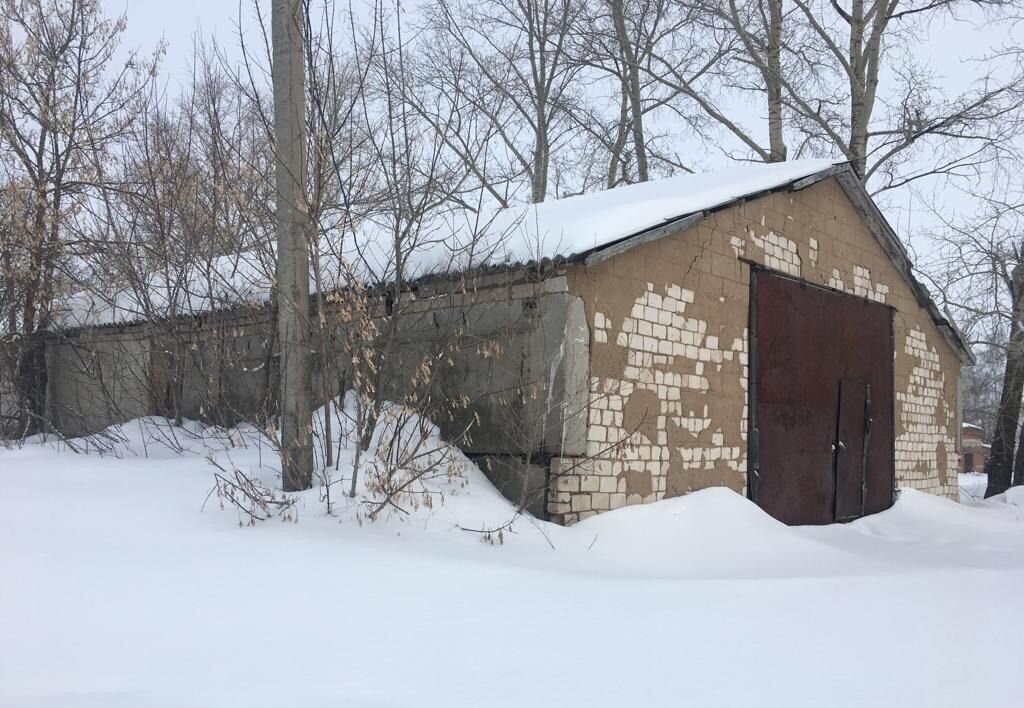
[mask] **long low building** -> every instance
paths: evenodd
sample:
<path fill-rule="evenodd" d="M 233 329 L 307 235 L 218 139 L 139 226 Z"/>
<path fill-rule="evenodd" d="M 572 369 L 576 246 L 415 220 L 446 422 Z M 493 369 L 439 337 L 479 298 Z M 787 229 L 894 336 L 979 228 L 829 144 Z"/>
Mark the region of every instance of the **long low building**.
<path fill-rule="evenodd" d="M 457 322 L 475 343 L 453 354 L 437 390 L 464 404 L 439 421 L 443 432 L 473 431 L 459 442 L 506 494 L 539 516 L 565 524 L 629 504 L 646 503 L 715 485 L 731 486 L 786 523 L 832 523 L 887 509 L 901 485 L 956 499 L 960 457 L 959 379 L 961 366 L 972 361 L 968 347 L 919 282 L 900 240 L 847 165 L 821 161 L 797 161 L 672 178 L 505 211 L 498 220 L 508 241 L 477 265 L 471 296 L 441 275 L 409 281 L 415 299 L 392 365 L 397 396 L 409 356 Z M 168 321 L 108 314 L 101 320 L 82 319 L 47 343 L 48 417 L 63 434 L 89 432 L 126 417 L 166 412 L 171 402 L 179 415 L 212 419 L 227 406 L 237 418 L 251 414 L 273 396 L 275 356 L 268 311 L 256 305 L 174 319 L 175 347 L 167 345 Z M 175 356 L 201 362 L 175 368 Z"/>

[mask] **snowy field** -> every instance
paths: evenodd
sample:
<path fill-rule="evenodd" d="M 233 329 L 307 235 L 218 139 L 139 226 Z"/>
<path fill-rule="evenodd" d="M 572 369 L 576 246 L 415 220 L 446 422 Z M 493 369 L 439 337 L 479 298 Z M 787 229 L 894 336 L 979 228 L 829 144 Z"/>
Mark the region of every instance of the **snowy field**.
<path fill-rule="evenodd" d="M 325 516 L 317 489 L 300 495 L 297 523 L 275 520 L 240 529 L 238 512 L 208 499 L 215 462 L 272 478 L 271 451 L 254 436 L 198 429 L 174 430 L 176 453 L 132 422 L 110 454 L 74 453 L 62 444 L 34 444 L 0 453 L 0 707 L 104 708 L 310 706 L 549 706 L 994 706 L 1024 705 L 1017 667 L 1024 661 L 1024 624 L 1014 599 L 1024 586 L 1024 500 L 1015 494 L 965 506 L 906 490 L 889 512 L 847 525 L 819 528 L 785 528 L 741 497 L 723 488 L 605 514 L 567 529 L 522 519 L 494 545 L 458 526 L 481 528 L 507 521 L 513 510 L 464 459 L 459 477 L 436 485 L 445 502 L 357 524 L 357 503 L 342 504 L 334 517 Z"/>

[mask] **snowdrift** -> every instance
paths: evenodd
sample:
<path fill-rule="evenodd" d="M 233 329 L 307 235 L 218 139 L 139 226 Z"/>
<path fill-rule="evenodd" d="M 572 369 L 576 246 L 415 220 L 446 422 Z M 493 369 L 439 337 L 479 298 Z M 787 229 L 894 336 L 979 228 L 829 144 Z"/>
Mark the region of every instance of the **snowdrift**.
<path fill-rule="evenodd" d="M 313 419 L 315 463 L 313 489 L 293 495 L 300 517 L 326 515 L 328 494 L 331 504 L 330 515 L 340 520 L 363 522 L 376 514 L 391 524 L 414 525 L 449 530 L 462 527 L 487 531 L 506 526 L 520 517 L 516 510 L 459 449 L 443 441 L 436 426 L 398 404 L 386 403 L 368 449 L 362 453 L 354 498 L 349 496 L 357 449 L 355 397 L 351 391 L 346 396 L 316 410 Z M 217 470 L 237 470 L 273 490 L 281 487 L 277 440 L 251 423 L 228 428 L 186 420 L 179 425 L 166 418 L 150 416 L 115 425 L 93 435 L 64 441 L 40 434 L 27 439 L 25 449 L 60 455 L 80 454 L 102 458 L 167 460 L 190 458 L 211 475 Z M 383 504 L 385 482 L 404 488 L 391 504 Z M 325 465 L 329 415 L 333 464 Z"/>
<path fill-rule="evenodd" d="M 724 488 L 712 488 L 651 504 L 626 507 L 598 515 L 567 529 L 535 519 L 505 499 L 478 468 L 457 449 L 443 441 L 436 426 L 400 406 L 387 404 L 369 448 L 361 457 L 355 497 L 348 496 L 357 448 L 355 397 L 351 394 L 317 411 L 313 422 L 317 443 L 314 489 L 292 495 L 298 517 L 303 523 L 363 526 L 362 533 L 424 540 L 442 534 L 474 544 L 481 539 L 508 546 L 504 561 L 566 572 L 621 577 L 712 578 L 840 576 L 877 572 L 903 572 L 900 547 L 976 548 L 1002 546 L 1007 533 L 1020 533 L 1024 510 L 1024 490 L 1016 489 L 980 504 L 966 505 L 904 489 L 893 509 L 846 525 L 788 528 L 742 496 Z M 187 420 L 177 427 L 165 418 L 148 417 L 112 427 L 96 435 L 65 441 L 33 437 L 21 451 L 0 452 L 7 460 L 48 458 L 62 465 L 73 459 L 81 475 L 100 468 L 112 457 L 133 474 L 156 472 L 140 461 L 154 460 L 163 472 L 181 476 L 163 483 L 188 487 L 196 503 L 210 491 L 214 469 L 238 470 L 272 489 L 280 489 L 280 470 L 275 441 L 251 424 L 227 429 Z M 388 484 L 406 485 L 394 504 L 381 504 Z M 398 467 L 381 464 L 381 458 L 395 459 L 394 446 L 412 453 Z M 328 417 L 334 458 L 331 467 L 325 464 Z M 449 554 L 448 543 L 428 546 L 431 553 Z M 921 563 L 937 562 L 927 549 L 919 554 Z M 236 511 L 232 522 L 248 521 Z M 229 504 L 223 506 L 227 515 L 235 512 Z M 207 512 L 218 506 L 208 501 Z"/>
<path fill-rule="evenodd" d="M 727 488 L 711 488 L 651 504 L 626 507 L 590 518 L 572 527 L 580 542 L 586 542 L 593 558 L 599 565 L 625 575 L 662 575 L 672 577 L 739 577 L 808 575 L 830 570 L 836 572 L 853 560 L 842 551 L 808 538 L 797 529 L 782 524 L 744 497 Z"/>

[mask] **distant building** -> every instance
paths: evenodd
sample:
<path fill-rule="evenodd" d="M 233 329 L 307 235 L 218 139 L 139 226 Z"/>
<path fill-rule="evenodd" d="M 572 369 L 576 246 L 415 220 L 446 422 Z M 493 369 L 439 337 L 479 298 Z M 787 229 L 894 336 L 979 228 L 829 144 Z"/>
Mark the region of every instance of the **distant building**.
<path fill-rule="evenodd" d="M 962 426 L 962 453 L 963 465 L 962 469 L 963 473 L 983 472 L 990 453 L 990 444 L 983 442 L 983 430 L 978 426 L 964 422 Z"/>

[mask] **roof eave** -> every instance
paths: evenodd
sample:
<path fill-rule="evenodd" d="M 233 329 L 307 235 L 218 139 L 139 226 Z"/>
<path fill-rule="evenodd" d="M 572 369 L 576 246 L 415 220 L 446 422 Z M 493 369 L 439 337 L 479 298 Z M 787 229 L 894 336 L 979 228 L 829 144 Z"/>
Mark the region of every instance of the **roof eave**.
<path fill-rule="evenodd" d="M 643 244 L 652 242 L 695 226 L 708 216 L 739 203 L 775 193 L 789 191 L 798 191 L 834 176 L 848 169 L 847 163 L 843 163 L 826 168 L 810 175 L 787 181 L 776 186 L 741 195 L 699 211 L 681 214 L 654 226 L 646 228 L 615 240 L 569 256 L 566 261 L 574 263 L 582 262 L 586 267 L 602 262 Z"/>
<path fill-rule="evenodd" d="M 846 165 L 844 170 L 835 175 L 838 182 L 851 202 L 894 265 L 910 286 L 919 305 L 928 312 L 931 319 L 963 364 L 971 365 L 975 364 L 975 358 L 963 336 L 951 319 L 947 319 L 941 312 L 932 298 L 927 288 L 914 276 L 912 261 L 895 231 L 888 222 L 868 193 L 859 177 Z"/>

